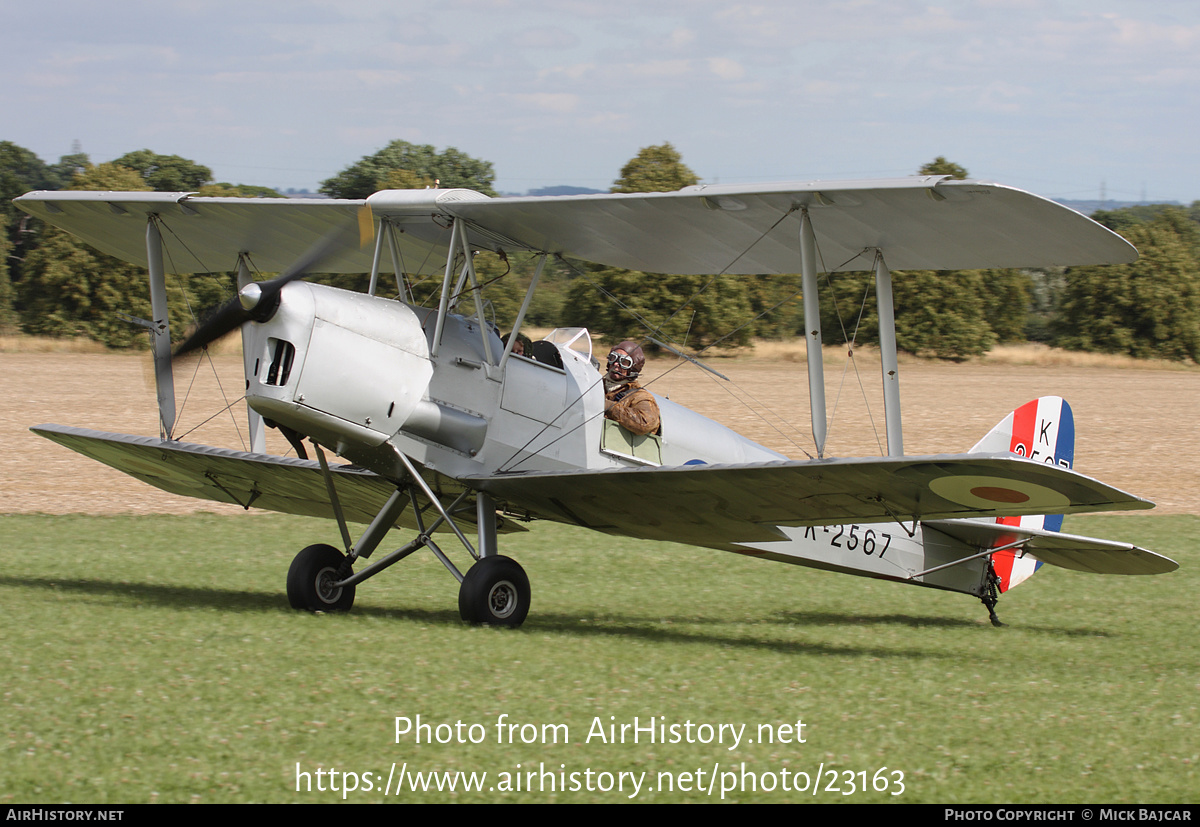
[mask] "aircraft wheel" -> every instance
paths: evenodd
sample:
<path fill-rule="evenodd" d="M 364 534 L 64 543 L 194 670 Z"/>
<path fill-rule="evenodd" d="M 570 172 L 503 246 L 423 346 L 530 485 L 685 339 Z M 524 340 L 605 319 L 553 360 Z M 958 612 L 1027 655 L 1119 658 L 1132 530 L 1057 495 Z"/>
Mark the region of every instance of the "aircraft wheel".
<path fill-rule="evenodd" d="M 348 611 L 352 607 L 355 594 L 354 586 L 335 588 L 330 585 L 339 579 L 338 573 L 345 556 L 335 548 L 326 544 L 315 544 L 307 547 L 297 554 L 290 567 L 287 578 L 287 595 L 292 608 L 313 611 Z"/>
<path fill-rule="evenodd" d="M 482 624 L 515 627 L 522 625 L 529 611 L 531 591 L 528 578 L 522 567 L 510 558 L 502 556 L 483 557 L 469 569 L 460 587 L 459 602 L 460 615 L 463 620 L 474 625 Z"/>

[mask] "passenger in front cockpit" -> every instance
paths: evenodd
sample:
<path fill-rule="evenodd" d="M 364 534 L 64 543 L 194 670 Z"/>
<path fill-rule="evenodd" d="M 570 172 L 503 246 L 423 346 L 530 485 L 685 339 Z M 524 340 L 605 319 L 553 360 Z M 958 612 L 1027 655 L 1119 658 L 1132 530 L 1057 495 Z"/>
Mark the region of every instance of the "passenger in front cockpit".
<path fill-rule="evenodd" d="M 513 346 L 512 353 L 516 355 L 525 356 L 532 359 L 531 348 L 531 342 L 528 337 L 522 334 L 517 334 L 517 340 Z M 502 343 L 506 348 L 512 334 L 511 332 L 502 338 Z"/>

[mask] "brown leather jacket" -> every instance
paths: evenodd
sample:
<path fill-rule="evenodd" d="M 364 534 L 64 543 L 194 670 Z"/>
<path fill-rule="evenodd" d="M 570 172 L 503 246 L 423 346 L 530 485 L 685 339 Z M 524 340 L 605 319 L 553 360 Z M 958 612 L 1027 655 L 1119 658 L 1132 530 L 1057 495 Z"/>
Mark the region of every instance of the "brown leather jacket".
<path fill-rule="evenodd" d="M 623 427 L 635 434 L 643 435 L 657 432 L 660 428 L 660 413 L 653 395 L 635 382 L 630 382 L 605 395 L 607 401 L 613 404 L 606 404 L 606 418 L 616 421 Z"/>

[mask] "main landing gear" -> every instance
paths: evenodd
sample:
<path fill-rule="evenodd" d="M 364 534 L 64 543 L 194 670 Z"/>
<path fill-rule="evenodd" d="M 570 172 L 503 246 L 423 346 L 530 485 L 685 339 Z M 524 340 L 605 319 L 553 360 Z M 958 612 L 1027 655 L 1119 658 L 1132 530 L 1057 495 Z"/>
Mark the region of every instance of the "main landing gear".
<path fill-rule="evenodd" d="M 465 490 L 447 509 L 405 458 L 413 482 L 395 491 L 357 542 L 353 545 L 323 454 L 318 450 L 331 500 L 349 555 L 325 543 L 306 547 L 294 559 L 287 575 L 287 595 L 292 608 L 317 612 L 349 611 L 353 604 L 356 585 L 396 563 L 421 548 L 428 547 L 460 583 L 459 608 L 461 618 L 472 625 L 520 626 L 528 615 L 531 599 L 529 578 L 517 562 L 497 553 L 495 503 L 487 493 L 476 492 L 477 551 L 458 527 L 453 516 L 472 492 Z M 409 503 L 419 532 L 412 541 L 355 573 L 352 566 L 359 560 L 369 558 Z M 474 561 L 464 577 L 437 545 L 432 534 L 444 524 L 454 532 Z M 431 507 L 439 513 L 435 521 L 426 528 L 423 511 Z M 422 506 L 419 501 L 421 493 L 429 505 Z"/>
<path fill-rule="evenodd" d="M 504 556 L 493 556 L 479 559 L 467 572 L 460 585 L 458 605 L 462 620 L 473 625 L 520 626 L 529 614 L 531 591 L 528 576 L 516 561 Z M 351 610 L 354 600 L 356 583 L 366 578 L 356 578 L 350 583 L 351 558 L 329 545 L 319 544 L 305 548 L 293 560 L 287 576 L 287 595 L 292 608 L 316 612 L 342 612 Z"/>
<path fill-rule="evenodd" d="M 355 590 L 354 585 L 344 586 L 334 585 L 346 577 L 340 573 L 348 558 L 332 546 L 324 544 L 307 546 L 294 559 L 287 575 L 287 594 L 292 608 L 313 611 L 348 611 L 353 605 Z"/>
<path fill-rule="evenodd" d="M 530 586 L 528 578 L 521 566 L 512 559 L 502 556 L 483 557 L 472 566 L 460 585 L 459 600 L 460 617 L 468 623 L 520 627 L 528 614 L 530 603 Z"/>

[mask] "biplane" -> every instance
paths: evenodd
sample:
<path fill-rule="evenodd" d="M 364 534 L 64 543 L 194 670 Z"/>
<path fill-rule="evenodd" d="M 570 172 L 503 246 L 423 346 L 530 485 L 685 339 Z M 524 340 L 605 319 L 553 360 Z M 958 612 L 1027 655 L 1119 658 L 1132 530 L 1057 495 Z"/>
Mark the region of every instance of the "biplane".
<path fill-rule="evenodd" d="M 903 452 L 891 271 L 1028 267 L 1131 262 L 1138 252 L 1122 238 L 1074 211 L 1026 192 L 992 183 L 927 176 L 883 180 L 688 187 L 672 193 L 493 198 L 465 189 L 388 190 L 361 200 L 240 199 L 157 192 L 32 192 L 15 200 L 22 209 L 112 255 L 148 268 L 160 434 L 155 438 L 40 424 L 34 432 L 169 492 L 252 508 L 336 518 L 345 548 L 315 543 L 297 553 L 286 578 L 290 605 L 310 611 L 349 610 L 358 585 L 422 548 L 431 550 L 459 583 L 459 614 L 469 623 L 518 626 L 526 619 L 532 597 L 528 577 L 516 561 L 499 553 L 499 537 L 521 532 L 527 520 L 551 520 L 623 537 L 670 541 L 815 568 L 959 592 L 982 599 L 994 624 L 996 599 L 1043 563 L 1099 574 L 1154 574 L 1177 569 L 1176 562 L 1137 546 L 1061 533 L 1062 514 L 1151 508 L 1154 504 L 1073 471 L 1074 421 L 1068 404 L 1058 397 L 1042 397 L 1012 412 L 967 453 L 911 457 Z M 801 274 L 815 457 L 795 461 L 660 396 L 661 429 L 635 436 L 605 417 L 601 373 L 587 329 L 557 329 L 523 355 L 514 349 L 548 255 L 653 273 Z M 826 418 L 818 289 L 819 261 L 851 261 L 874 274 L 880 325 L 887 456 L 840 458 L 825 456 Z M 238 272 L 239 292 L 179 346 L 185 352 L 240 329 L 251 432 L 249 451 L 190 444 L 172 438 L 176 417 L 165 274 Z M 534 253 L 538 264 L 506 340 L 491 317 L 473 256 L 483 251 Z M 305 281 L 313 273 L 370 273 L 365 294 Z M 264 427 L 278 428 L 298 451 L 294 458 L 265 453 Z M 414 532 L 404 545 L 371 559 L 394 526 Z M 441 281 L 428 307 L 413 298 L 412 279 Z M 443 547 L 461 544 L 470 563 L 463 573 Z M 355 541 L 349 523 L 366 525 Z M 251 272 L 280 273 L 255 282 Z"/>

